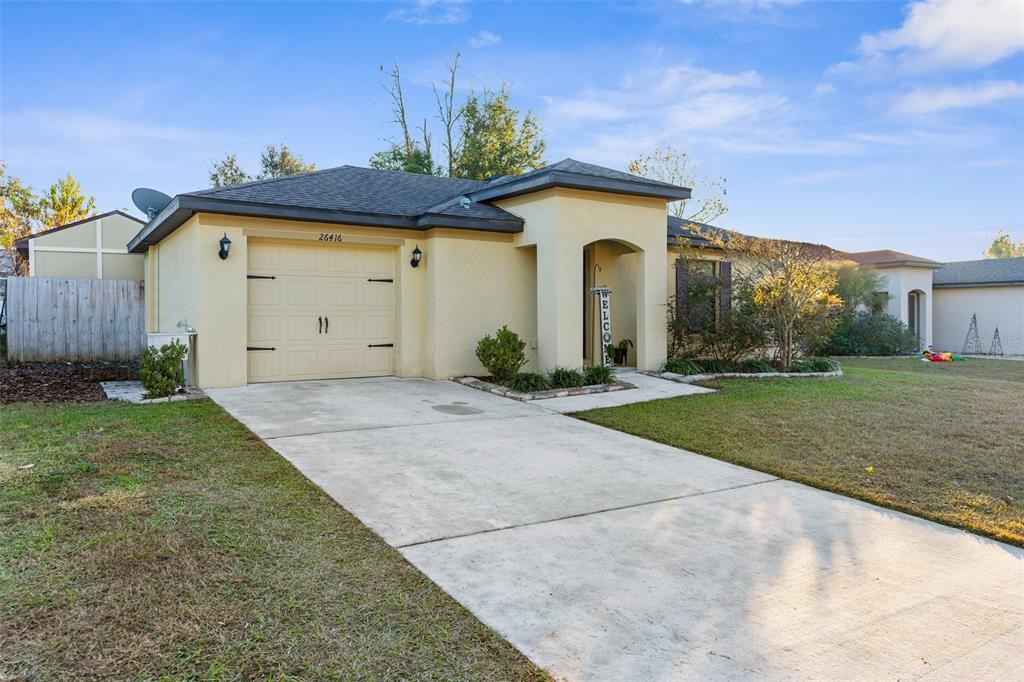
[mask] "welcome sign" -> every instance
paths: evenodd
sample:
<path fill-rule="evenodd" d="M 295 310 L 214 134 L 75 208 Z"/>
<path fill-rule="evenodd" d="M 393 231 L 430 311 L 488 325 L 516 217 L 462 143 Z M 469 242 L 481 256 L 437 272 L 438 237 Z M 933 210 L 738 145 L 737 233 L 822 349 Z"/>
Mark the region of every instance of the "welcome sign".
<path fill-rule="evenodd" d="M 605 366 L 612 366 L 612 360 L 608 353 L 608 345 L 612 343 L 611 322 L 610 295 L 611 291 L 608 287 L 592 287 L 589 292 L 598 296 L 599 306 L 599 323 L 601 338 L 602 364 Z"/>

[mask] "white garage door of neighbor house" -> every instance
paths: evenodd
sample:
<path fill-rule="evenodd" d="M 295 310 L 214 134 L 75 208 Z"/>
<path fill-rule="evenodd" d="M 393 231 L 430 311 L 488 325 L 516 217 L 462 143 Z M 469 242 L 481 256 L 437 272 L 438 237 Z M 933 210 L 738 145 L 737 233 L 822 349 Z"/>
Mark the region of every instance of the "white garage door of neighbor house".
<path fill-rule="evenodd" d="M 391 248 L 355 245 L 337 245 L 250 241 L 248 247 L 248 369 L 250 382 L 381 376 L 393 374 L 394 312 L 394 252 Z"/>

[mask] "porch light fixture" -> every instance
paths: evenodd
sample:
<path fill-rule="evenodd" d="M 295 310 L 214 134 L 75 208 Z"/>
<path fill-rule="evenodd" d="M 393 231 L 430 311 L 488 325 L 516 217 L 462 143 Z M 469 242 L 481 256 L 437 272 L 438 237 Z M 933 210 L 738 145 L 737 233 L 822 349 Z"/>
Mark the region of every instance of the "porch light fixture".
<path fill-rule="evenodd" d="M 422 258 L 422 252 L 417 245 L 412 252 L 412 257 L 410 263 L 411 267 L 416 268 L 418 267 Z"/>
<path fill-rule="evenodd" d="M 225 233 L 221 240 L 219 240 L 220 249 L 219 252 L 219 256 L 221 260 L 225 260 L 228 258 L 231 242 Z"/>

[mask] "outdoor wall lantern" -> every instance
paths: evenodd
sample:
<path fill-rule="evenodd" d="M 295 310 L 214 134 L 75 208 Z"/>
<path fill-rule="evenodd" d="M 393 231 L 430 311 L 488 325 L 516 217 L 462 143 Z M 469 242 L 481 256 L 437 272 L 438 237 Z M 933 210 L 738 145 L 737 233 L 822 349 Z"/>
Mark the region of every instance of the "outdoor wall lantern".
<path fill-rule="evenodd" d="M 221 240 L 219 240 L 220 248 L 219 252 L 219 256 L 221 260 L 225 260 L 228 258 L 231 242 L 225 233 Z"/>
<path fill-rule="evenodd" d="M 411 267 L 416 268 L 418 267 L 422 258 L 422 252 L 417 245 L 412 252 L 412 258 L 410 262 Z"/>

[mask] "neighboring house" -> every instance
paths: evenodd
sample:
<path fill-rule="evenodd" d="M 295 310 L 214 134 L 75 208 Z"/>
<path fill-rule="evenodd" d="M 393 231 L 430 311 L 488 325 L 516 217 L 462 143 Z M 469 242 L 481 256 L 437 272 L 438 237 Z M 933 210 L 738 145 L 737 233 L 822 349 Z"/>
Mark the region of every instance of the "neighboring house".
<path fill-rule="evenodd" d="M 934 343 L 937 348 L 961 351 L 967 334 L 972 315 L 976 315 L 982 353 L 989 353 L 995 332 L 998 327 L 1003 353 L 1010 355 L 1024 355 L 1024 257 L 951 262 L 934 271 L 933 281 L 934 299 Z"/>
<path fill-rule="evenodd" d="M 886 299 L 883 303 L 883 310 L 904 323 L 917 335 L 920 348 L 933 345 L 933 272 L 944 264 L 933 260 L 891 250 L 879 250 L 846 254 L 848 258 L 862 266 L 875 268 L 884 279 Z"/>
<path fill-rule="evenodd" d="M 15 249 L 29 262 L 29 275 L 38 277 L 141 280 L 143 276 L 143 256 L 129 253 L 126 246 L 144 222 L 121 211 L 112 211 L 30 235 L 14 242 Z"/>
<path fill-rule="evenodd" d="M 529 173 L 480 181 L 391 172 L 346 166 L 311 173 L 177 195 L 129 244 L 131 254 L 144 254 L 148 331 L 173 333 L 187 327 L 196 329 L 195 380 L 200 387 L 234 386 L 261 381 L 390 375 L 437 378 L 482 372 L 474 351 L 480 338 L 505 324 L 526 339 L 529 367 L 543 371 L 558 366 L 578 367 L 600 361 L 601 343 L 591 285 L 610 286 L 614 341 L 629 337 L 636 345 L 628 361 L 642 369 L 658 369 L 666 359 L 666 296 L 674 292 L 671 276 L 676 241 L 666 210 L 667 202 L 689 197 L 688 189 L 568 159 Z"/>

